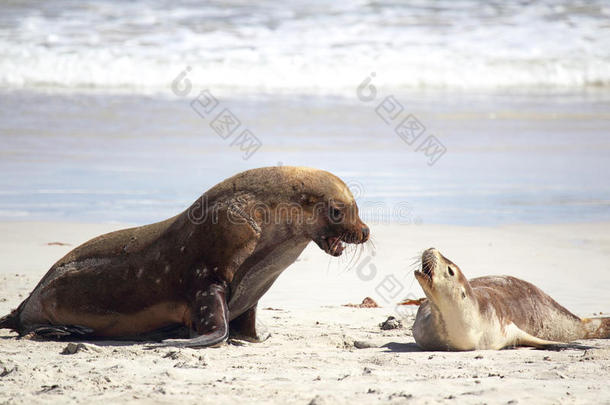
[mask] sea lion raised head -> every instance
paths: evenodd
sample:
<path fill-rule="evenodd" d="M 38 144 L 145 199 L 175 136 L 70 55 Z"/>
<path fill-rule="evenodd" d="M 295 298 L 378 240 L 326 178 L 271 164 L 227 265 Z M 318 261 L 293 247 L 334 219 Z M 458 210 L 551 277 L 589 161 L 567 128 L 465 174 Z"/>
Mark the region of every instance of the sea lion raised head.
<path fill-rule="evenodd" d="M 462 331 L 470 322 L 478 322 L 475 318 L 462 315 L 477 311 L 476 305 L 471 286 L 457 265 L 445 257 L 436 248 L 430 248 L 423 253 L 421 259 L 421 269 L 413 273 L 424 291 L 428 300 L 418 309 L 418 316 L 422 313 L 427 313 L 427 321 L 436 326 L 433 330 L 423 333 L 421 328 L 414 329 L 414 336 L 417 343 L 426 348 L 445 348 L 449 347 L 456 348 L 464 347 L 461 341 Z"/>
<path fill-rule="evenodd" d="M 415 271 L 415 276 L 429 300 L 434 301 L 437 306 L 449 306 L 454 307 L 472 295 L 472 289 L 468 281 L 457 265 L 445 257 L 436 248 L 431 248 L 422 253 L 421 264 L 421 271 Z"/>
<path fill-rule="evenodd" d="M 531 346 L 544 348 L 579 339 L 610 338 L 610 318 L 581 319 L 567 310 L 534 285 L 511 276 L 488 276 L 467 280 L 458 266 L 432 247 L 422 254 L 421 269 L 413 273 L 426 294 L 427 299 L 419 308 L 413 328 L 413 335 L 418 345 L 428 350 L 454 350 L 499 349 L 512 346 Z"/>
<path fill-rule="evenodd" d="M 72 250 L 51 268 L 25 301 L 9 315 L 0 319 L 0 327 L 13 329 L 21 334 L 34 333 L 49 337 L 100 337 L 116 339 L 140 339 L 191 336 L 190 340 L 166 341 L 167 345 L 190 347 L 210 346 L 226 340 L 230 332 L 245 339 L 257 341 L 263 338 L 256 329 L 255 315 L 257 303 L 283 270 L 293 263 L 312 240 L 329 255 L 337 256 L 342 253 L 345 243 L 365 243 L 371 232 L 358 216 L 358 208 L 350 191 L 343 181 L 326 171 L 301 167 L 266 167 L 243 172 L 223 181 L 206 192 L 183 213 L 159 223 L 121 230 L 97 237 Z"/>

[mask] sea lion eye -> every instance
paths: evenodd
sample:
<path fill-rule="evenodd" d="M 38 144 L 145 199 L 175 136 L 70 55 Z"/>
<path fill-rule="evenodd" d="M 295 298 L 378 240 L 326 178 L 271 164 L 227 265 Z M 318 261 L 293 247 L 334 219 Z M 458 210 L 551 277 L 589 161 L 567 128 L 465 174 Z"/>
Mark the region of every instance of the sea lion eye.
<path fill-rule="evenodd" d="M 455 275 L 453 270 L 449 267 L 448 266 L 448 271 L 451 276 L 454 276 Z"/>
<path fill-rule="evenodd" d="M 329 212 L 330 210 L 329 214 L 332 221 L 336 222 L 341 221 L 343 217 L 343 213 L 339 208 L 331 206 Z"/>

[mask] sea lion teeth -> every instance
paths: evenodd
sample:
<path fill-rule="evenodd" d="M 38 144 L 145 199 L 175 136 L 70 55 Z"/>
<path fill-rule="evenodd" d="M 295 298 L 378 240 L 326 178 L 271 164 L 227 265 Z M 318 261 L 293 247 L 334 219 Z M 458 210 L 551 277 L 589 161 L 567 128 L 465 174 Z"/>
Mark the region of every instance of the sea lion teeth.
<path fill-rule="evenodd" d="M 344 245 L 340 238 L 336 237 L 325 238 L 325 246 L 324 250 L 328 253 L 334 256 L 340 256 L 344 249 Z"/>
<path fill-rule="evenodd" d="M 413 335 L 417 344 L 426 350 L 455 350 L 500 349 L 513 346 L 528 346 L 547 348 L 580 339 L 610 338 L 610 318 L 581 319 L 557 303 L 552 298 L 530 283 L 510 276 L 488 276 L 467 280 L 457 265 L 442 255 L 438 250 L 430 248 L 422 256 L 422 271 L 414 271 L 415 276 L 428 298 L 419 307 L 413 327 Z"/>
<path fill-rule="evenodd" d="M 358 216 L 358 208 L 352 194 L 342 180 L 328 172 L 311 168 L 283 166 L 254 169 L 238 174 L 213 187 L 181 214 L 161 222 L 102 235 L 74 249 L 52 266 L 26 300 L 12 313 L 0 319 L 0 328 L 11 328 L 22 335 L 32 332 L 47 337 L 108 338 L 121 340 L 167 339 L 191 335 L 193 339 L 164 341 L 164 345 L 183 347 L 206 347 L 224 342 L 231 333 L 251 341 L 263 340 L 256 327 L 256 309 L 258 301 L 285 268 L 294 262 L 312 239 L 327 254 L 338 257 L 344 249 L 343 241 L 336 235 L 352 235 L 351 243 L 364 243 L 371 232 Z M 340 222 L 330 216 L 331 212 L 340 214 Z"/>

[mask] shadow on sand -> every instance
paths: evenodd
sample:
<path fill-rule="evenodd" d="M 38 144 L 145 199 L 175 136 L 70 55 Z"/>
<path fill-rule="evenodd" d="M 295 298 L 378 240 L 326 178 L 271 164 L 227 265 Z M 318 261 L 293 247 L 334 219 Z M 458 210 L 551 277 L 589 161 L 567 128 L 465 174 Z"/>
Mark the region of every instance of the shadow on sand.
<path fill-rule="evenodd" d="M 380 347 L 388 349 L 387 352 L 423 352 L 424 350 L 414 343 L 401 343 L 392 342 L 385 344 Z"/>

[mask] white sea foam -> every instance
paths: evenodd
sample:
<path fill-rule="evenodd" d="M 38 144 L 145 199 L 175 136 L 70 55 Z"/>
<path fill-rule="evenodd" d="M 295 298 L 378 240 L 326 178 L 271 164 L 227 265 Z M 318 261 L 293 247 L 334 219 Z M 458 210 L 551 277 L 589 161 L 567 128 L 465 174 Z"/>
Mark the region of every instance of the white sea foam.
<path fill-rule="evenodd" d="M 393 89 L 426 88 L 475 89 L 560 87 L 570 89 L 610 86 L 610 8 L 605 1 L 579 1 L 549 0 L 525 4 L 515 1 L 418 1 L 409 3 L 349 1 L 336 3 L 303 1 L 261 1 L 254 3 L 236 0 L 203 5 L 197 2 L 152 0 L 129 2 L 109 1 L 77 2 L 62 0 L 53 2 L 32 1 L 3 4 L 0 19 L 0 85 L 9 88 L 32 88 L 39 87 L 129 89 L 133 91 L 168 90 L 171 82 L 187 66 L 193 67 L 189 77 L 194 86 L 221 90 L 353 94 L 356 87 L 370 71 L 376 72 L 376 84 Z"/>

